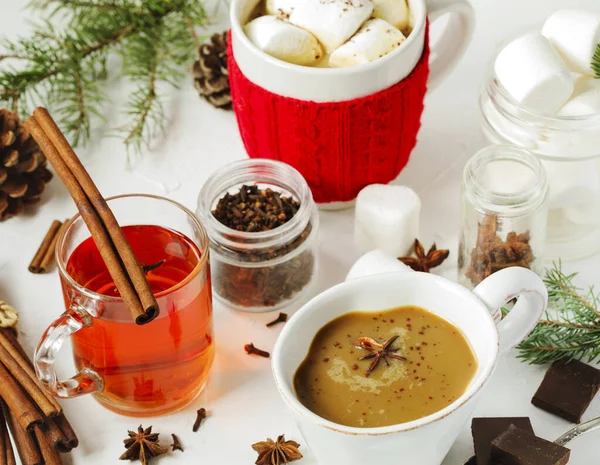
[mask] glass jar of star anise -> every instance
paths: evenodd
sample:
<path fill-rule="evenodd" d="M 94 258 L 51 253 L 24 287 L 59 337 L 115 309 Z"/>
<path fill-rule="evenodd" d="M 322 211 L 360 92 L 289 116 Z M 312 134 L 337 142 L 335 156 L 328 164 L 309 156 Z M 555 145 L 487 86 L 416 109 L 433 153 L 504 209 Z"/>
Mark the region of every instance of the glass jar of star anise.
<path fill-rule="evenodd" d="M 271 160 L 253 159 L 230 164 L 217 172 L 207 181 L 200 193 L 197 212 L 208 232 L 211 246 L 211 269 L 215 296 L 229 307 L 240 310 L 258 312 L 275 310 L 291 304 L 303 297 L 316 275 L 316 238 L 318 227 L 318 211 L 307 183 L 297 170 L 286 164 Z"/>
<path fill-rule="evenodd" d="M 528 151 L 507 146 L 491 146 L 482 150 L 469 160 L 464 170 L 462 188 L 462 225 L 459 250 L 459 272 L 462 283 L 468 287 L 474 287 L 490 275 L 505 268 L 517 266 L 528 268 L 539 274 L 542 270 L 541 261 L 546 237 L 548 186 L 546 173 L 538 158 Z"/>

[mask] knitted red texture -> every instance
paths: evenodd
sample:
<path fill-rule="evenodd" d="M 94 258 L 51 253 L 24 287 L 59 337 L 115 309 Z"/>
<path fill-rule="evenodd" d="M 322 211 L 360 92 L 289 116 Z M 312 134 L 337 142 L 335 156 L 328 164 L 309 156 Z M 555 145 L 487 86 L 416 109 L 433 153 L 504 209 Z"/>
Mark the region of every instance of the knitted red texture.
<path fill-rule="evenodd" d="M 423 56 L 411 74 L 390 88 L 369 96 L 345 102 L 320 103 L 284 97 L 270 92 L 249 81 L 242 73 L 233 57 L 230 39 L 228 49 L 228 67 L 233 106 L 244 145 L 250 158 L 265 158 L 283 161 L 294 167 L 306 178 L 316 202 L 323 203 L 354 200 L 363 187 L 376 183 L 388 183 L 396 178 L 407 163 L 417 140 L 429 72 L 429 42 L 427 33 Z"/>

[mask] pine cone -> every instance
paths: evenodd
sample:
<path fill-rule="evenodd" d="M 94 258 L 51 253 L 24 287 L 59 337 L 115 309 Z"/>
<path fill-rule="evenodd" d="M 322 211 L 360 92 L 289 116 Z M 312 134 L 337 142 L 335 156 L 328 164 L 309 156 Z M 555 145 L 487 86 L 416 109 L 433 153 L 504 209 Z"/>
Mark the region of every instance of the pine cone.
<path fill-rule="evenodd" d="M 200 45 L 198 52 L 198 60 L 194 63 L 192 71 L 194 76 L 195 86 L 202 97 L 215 107 L 229 110 L 232 108 L 227 65 L 227 31 L 220 34 L 213 34 L 209 42 Z"/>
<path fill-rule="evenodd" d="M 26 205 L 34 204 L 38 202 L 45 187 L 52 177 L 51 173 L 46 167 L 46 159 L 37 144 L 26 129 L 20 124 L 18 114 L 5 109 L 0 109 L 0 222 L 8 219 L 21 213 Z"/>

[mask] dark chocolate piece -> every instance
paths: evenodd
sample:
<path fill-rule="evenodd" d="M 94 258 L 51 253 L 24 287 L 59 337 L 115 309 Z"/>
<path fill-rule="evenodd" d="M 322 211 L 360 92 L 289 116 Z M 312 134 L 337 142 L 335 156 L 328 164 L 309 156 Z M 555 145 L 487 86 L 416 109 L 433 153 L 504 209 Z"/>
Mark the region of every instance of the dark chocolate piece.
<path fill-rule="evenodd" d="M 554 443 L 538 437 L 531 433 L 511 425 L 507 431 L 502 434 L 492 442 L 491 458 L 494 463 L 505 465 L 564 465 L 569 461 L 570 455 L 570 450 Z"/>
<path fill-rule="evenodd" d="M 473 418 L 471 427 L 477 464 L 478 465 L 491 465 L 490 457 L 492 441 L 506 431 L 512 424 L 533 434 L 534 433 L 529 417 L 491 417 L 489 418 Z"/>
<path fill-rule="evenodd" d="M 553 363 L 547 372 L 541 384 L 532 400 L 532 404 L 540 408 L 574 423 L 580 423 L 584 413 L 600 388 L 600 370 L 577 360 L 567 362 L 561 360 Z"/>

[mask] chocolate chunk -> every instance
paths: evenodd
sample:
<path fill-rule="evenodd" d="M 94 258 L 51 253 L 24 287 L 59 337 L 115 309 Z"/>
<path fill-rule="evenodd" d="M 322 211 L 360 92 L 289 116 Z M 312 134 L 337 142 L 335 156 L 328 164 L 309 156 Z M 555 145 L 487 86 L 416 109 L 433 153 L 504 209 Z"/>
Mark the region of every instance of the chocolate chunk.
<path fill-rule="evenodd" d="M 491 417 L 489 418 L 473 418 L 471 427 L 473 439 L 477 465 L 491 465 L 490 457 L 492 441 L 506 431 L 512 425 L 529 432 L 534 433 L 529 417 Z"/>
<path fill-rule="evenodd" d="M 532 404 L 542 409 L 575 423 L 580 423 L 582 416 L 600 388 L 600 370 L 579 361 L 574 360 L 569 362 L 561 360 L 553 363 L 547 372 L 541 384 L 532 400 Z"/>
<path fill-rule="evenodd" d="M 538 437 L 531 433 L 511 425 L 508 430 L 501 435 L 492 442 L 491 459 L 496 463 L 504 465 L 564 465 L 569 461 L 570 455 L 570 450 L 554 443 Z"/>

